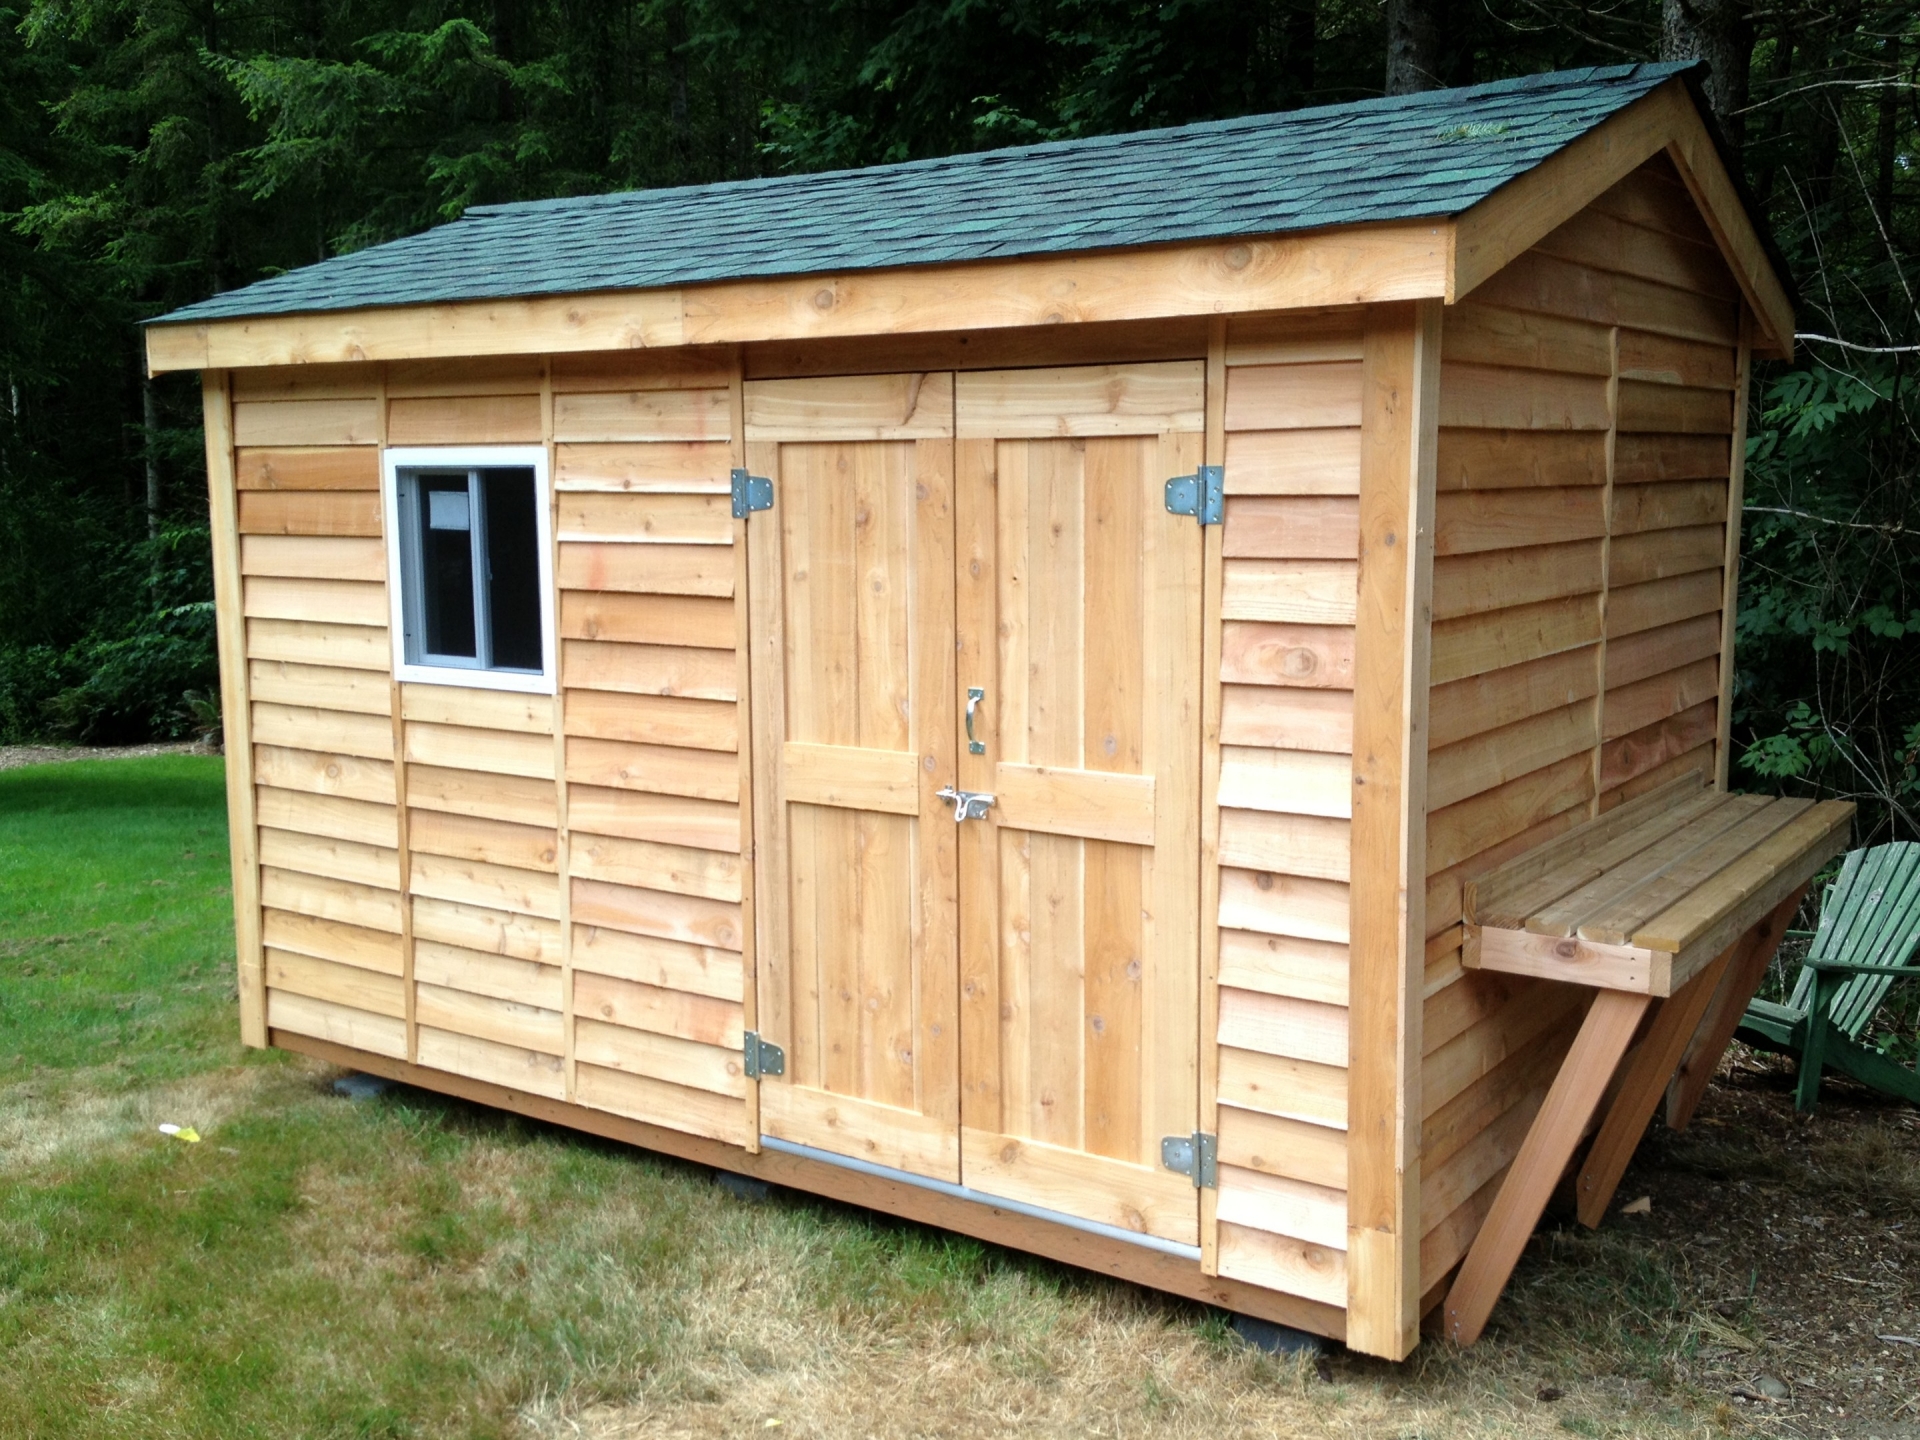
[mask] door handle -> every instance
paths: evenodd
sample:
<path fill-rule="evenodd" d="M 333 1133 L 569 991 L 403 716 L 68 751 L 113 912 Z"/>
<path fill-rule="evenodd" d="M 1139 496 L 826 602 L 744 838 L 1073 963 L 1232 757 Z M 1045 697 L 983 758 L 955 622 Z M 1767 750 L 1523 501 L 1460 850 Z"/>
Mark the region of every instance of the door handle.
<path fill-rule="evenodd" d="M 953 804 L 956 825 L 970 819 L 984 819 L 988 809 L 995 804 L 995 796 L 990 793 L 965 791 L 949 785 L 936 792 L 937 797 Z"/>
<path fill-rule="evenodd" d="M 985 695 L 984 689 L 979 687 L 969 687 L 965 716 L 965 723 L 969 753 L 976 755 L 984 754 L 986 750 L 985 744 L 974 737 L 974 724 L 976 712 Z"/>

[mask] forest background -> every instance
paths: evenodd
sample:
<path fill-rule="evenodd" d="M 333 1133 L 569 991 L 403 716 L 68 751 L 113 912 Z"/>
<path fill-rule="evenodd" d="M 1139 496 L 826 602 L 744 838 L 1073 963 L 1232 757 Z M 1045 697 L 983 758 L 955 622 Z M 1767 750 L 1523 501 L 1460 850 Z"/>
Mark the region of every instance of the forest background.
<path fill-rule="evenodd" d="M 1842 795 L 1863 801 L 1863 839 L 1920 836 L 1920 388 L 1920 307 L 1911 266 L 1920 238 L 1920 0 L 900 0 L 0 0 L 0 598 L 0 744 L 44 737 L 103 743 L 182 736 L 205 724 L 216 679 L 197 377 L 143 378 L 139 321 L 214 292 L 453 219 L 472 204 L 817 170 L 1264 112 L 1589 64 L 1704 57 L 1712 108 L 1799 285 L 1802 340 L 1794 361 L 1760 367 L 1754 383 L 1735 694 L 1736 784 Z"/>

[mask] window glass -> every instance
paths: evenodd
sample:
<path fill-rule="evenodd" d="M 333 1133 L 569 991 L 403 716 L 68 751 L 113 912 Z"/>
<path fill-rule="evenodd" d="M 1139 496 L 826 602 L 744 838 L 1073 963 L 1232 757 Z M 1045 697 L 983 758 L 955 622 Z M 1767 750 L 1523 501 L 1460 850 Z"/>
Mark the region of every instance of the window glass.
<path fill-rule="evenodd" d="M 418 527 L 422 551 L 421 598 L 425 653 L 432 656 L 478 659 L 474 598 L 474 571 L 469 478 L 465 473 L 455 476 L 421 476 L 417 488 L 425 509 L 424 524 Z"/>
<path fill-rule="evenodd" d="M 542 665 L 539 589 L 540 585 L 535 481 L 532 469 L 485 470 L 480 477 L 486 519 L 485 544 L 492 666 L 539 671 Z"/>

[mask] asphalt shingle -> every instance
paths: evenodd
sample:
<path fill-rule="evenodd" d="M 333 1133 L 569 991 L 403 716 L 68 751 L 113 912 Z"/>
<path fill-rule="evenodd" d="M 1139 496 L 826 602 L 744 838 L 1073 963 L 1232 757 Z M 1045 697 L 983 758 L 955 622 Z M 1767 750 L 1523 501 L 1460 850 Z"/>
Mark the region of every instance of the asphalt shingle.
<path fill-rule="evenodd" d="M 164 322 L 662 287 L 1262 235 L 1344 224 L 1441 218 L 1461 213 L 1688 66 L 1648 64 L 1559 72 L 1480 86 L 1083 140 L 1051 143 L 856 170 L 470 208 L 460 219 L 419 234 L 276 276 L 161 316 Z"/>

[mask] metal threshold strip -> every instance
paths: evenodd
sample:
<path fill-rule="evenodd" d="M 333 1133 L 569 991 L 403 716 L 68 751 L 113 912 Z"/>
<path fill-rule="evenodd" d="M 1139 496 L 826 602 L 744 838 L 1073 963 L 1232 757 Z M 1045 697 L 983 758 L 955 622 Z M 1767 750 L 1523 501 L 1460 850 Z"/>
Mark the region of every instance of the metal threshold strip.
<path fill-rule="evenodd" d="M 955 1198 L 989 1206 L 1098 1236 L 1119 1241 L 1198 1262 L 1201 1256 L 1200 1248 L 1136 1232 L 949 1183 L 762 1134 L 760 1141 L 763 1148 L 817 1161 L 881 1179 L 895 1181 Z"/>

